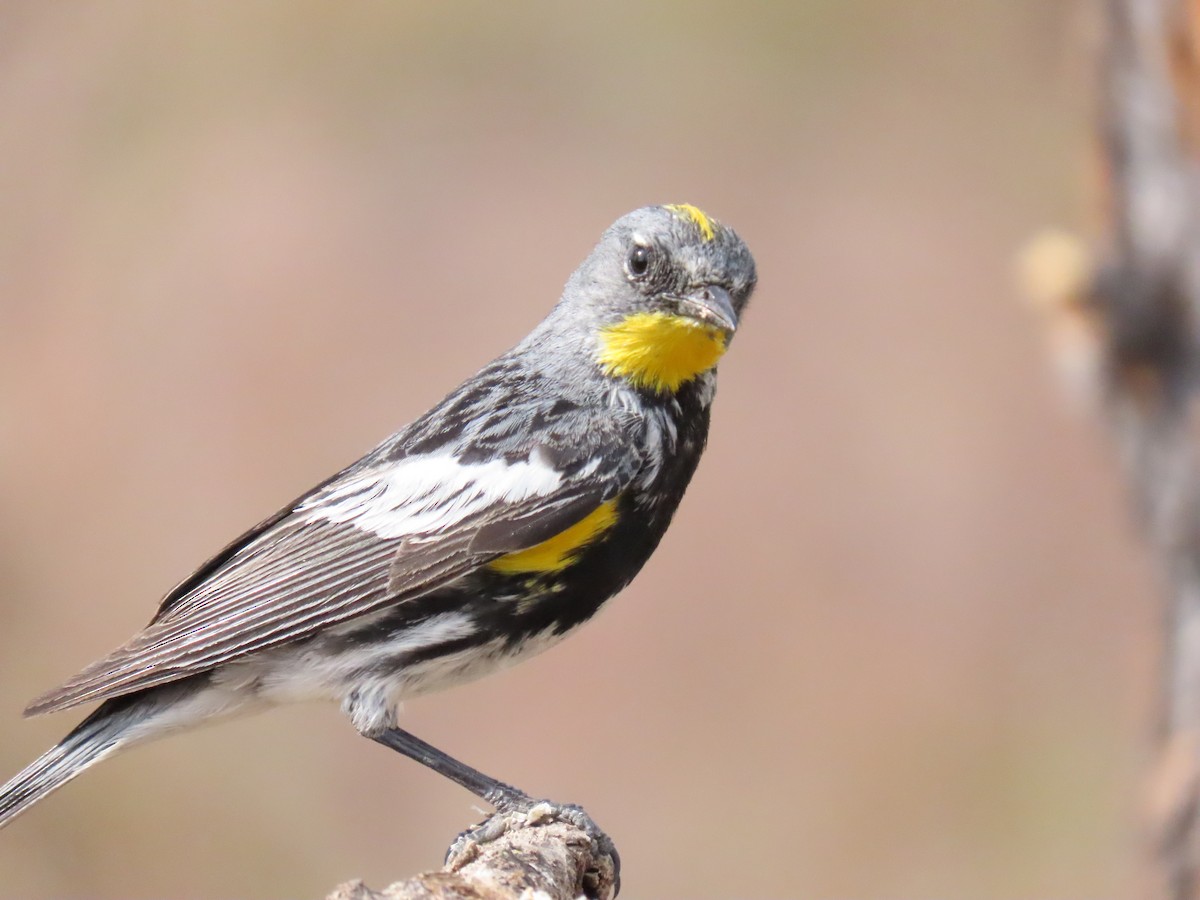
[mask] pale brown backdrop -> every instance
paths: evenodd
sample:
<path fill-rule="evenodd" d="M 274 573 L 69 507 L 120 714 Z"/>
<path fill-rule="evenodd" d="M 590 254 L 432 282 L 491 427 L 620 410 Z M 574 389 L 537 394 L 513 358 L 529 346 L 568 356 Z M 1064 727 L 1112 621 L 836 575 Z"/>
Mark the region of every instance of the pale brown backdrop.
<path fill-rule="evenodd" d="M 1107 442 L 1090 420 L 1065 411 L 1011 277 L 1016 248 L 1039 225 L 1086 220 L 1090 116 L 1087 10 L 1048 0 L 609 4 L 7 2 L 0 9 L 0 776 L 12 773 L 73 725 L 72 714 L 22 722 L 22 704 L 127 637 L 150 617 L 158 597 L 223 542 L 410 419 L 530 328 L 610 220 L 643 203 L 691 201 L 740 230 L 759 260 L 760 289 L 723 370 L 711 446 L 675 526 L 642 577 L 585 631 L 540 659 L 484 683 L 411 703 L 403 722 L 418 734 L 529 791 L 584 803 L 620 845 L 629 897 L 1041 898 L 1125 896 L 1135 856 L 1129 825 L 1150 710 L 1157 603 Z M 450 837 L 478 815 L 465 792 L 357 737 L 335 710 L 310 706 L 236 722 L 140 749 L 98 767 L 0 834 L 0 896 L 7 898 L 313 898 L 349 875 L 379 883 L 435 864 Z"/>

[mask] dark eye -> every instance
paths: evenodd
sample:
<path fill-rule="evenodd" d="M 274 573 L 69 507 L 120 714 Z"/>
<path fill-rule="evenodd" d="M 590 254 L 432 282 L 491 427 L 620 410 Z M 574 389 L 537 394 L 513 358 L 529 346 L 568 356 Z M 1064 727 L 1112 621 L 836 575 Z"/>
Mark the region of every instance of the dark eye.
<path fill-rule="evenodd" d="M 640 278 L 648 272 L 653 254 L 650 247 L 638 244 L 633 247 L 627 260 L 627 270 L 632 278 Z"/>

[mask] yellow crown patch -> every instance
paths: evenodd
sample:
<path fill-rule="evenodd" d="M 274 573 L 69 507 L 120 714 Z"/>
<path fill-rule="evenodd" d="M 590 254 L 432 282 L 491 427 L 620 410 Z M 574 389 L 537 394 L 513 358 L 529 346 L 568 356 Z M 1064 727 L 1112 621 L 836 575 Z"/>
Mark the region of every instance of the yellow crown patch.
<path fill-rule="evenodd" d="M 699 230 L 705 242 L 713 241 L 715 234 L 714 222 L 702 210 L 691 204 L 685 203 L 667 205 L 666 208 L 681 218 L 691 221 Z"/>

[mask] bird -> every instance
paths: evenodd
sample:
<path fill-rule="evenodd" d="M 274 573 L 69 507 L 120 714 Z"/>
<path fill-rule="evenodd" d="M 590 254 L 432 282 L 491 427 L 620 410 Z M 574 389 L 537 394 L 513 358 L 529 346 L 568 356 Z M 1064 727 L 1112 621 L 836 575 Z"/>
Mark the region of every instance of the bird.
<path fill-rule="evenodd" d="M 398 706 L 403 700 L 479 678 L 543 651 L 576 630 L 634 578 L 663 538 L 706 445 L 719 361 L 728 348 L 757 282 L 755 261 L 734 230 L 687 203 L 642 207 L 616 220 L 567 282 L 558 303 L 530 333 L 406 427 L 232 541 L 166 595 L 149 624 L 125 644 L 29 704 L 26 716 L 99 703 L 65 738 L 0 787 L 0 828 L 97 762 L 133 746 L 216 719 L 294 701 L 319 699 L 338 703 L 358 733 L 429 767 L 499 808 L 527 803 L 528 795 L 461 762 L 399 727 Z"/>

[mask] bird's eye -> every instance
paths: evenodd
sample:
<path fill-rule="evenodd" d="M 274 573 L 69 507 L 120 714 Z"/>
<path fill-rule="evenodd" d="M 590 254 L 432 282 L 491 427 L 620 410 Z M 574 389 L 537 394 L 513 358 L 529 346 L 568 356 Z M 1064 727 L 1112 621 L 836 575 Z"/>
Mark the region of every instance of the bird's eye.
<path fill-rule="evenodd" d="M 627 260 L 627 270 L 633 278 L 643 277 L 649 270 L 652 257 L 652 251 L 650 247 L 638 243 L 632 249 Z"/>

